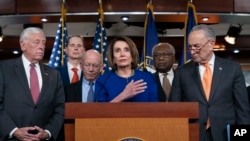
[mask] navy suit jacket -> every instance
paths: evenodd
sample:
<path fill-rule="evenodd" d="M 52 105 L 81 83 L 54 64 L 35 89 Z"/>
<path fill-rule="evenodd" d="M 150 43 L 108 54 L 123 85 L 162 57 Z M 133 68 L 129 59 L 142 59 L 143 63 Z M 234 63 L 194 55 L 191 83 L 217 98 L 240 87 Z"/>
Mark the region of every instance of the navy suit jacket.
<path fill-rule="evenodd" d="M 65 86 L 70 84 L 70 81 L 69 76 L 67 63 L 66 63 L 62 66 L 55 69 L 58 70 L 60 73 L 63 84 Z"/>
<path fill-rule="evenodd" d="M 28 82 L 23 64 L 21 57 L 19 58 L 0 62 L 0 140 L 7 140 L 10 132 L 16 127 L 20 128 L 23 127 L 32 126 L 36 125 L 44 129 L 49 130 L 52 136 L 51 140 L 55 140 L 57 137 L 63 125 L 64 121 L 64 109 L 65 97 L 64 93 L 63 86 L 60 75 L 57 71 L 45 65 L 40 63 L 41 74 L 43 82 L 40 95 L 36 104 L 33 101 L 30 91 Z"/>
<path fill-rule="evenodd" d="M 82 102 L 82 78 L 81 81 L 79 81 L 75 83 L 71 83 L 71 84 L 64 87 L 65 92 L 65 96 L 66 102 Z"/>
<path fill-rule="evenodd" d="M 70 84 L 71 84 L 70 81 L 68 70 L 68 67 L 66 61 L 65 64 L 62 66 L 55 69 L 58 70 L 60 73 L 62 81 L 64 86 L 66 86 Z M 80 78 L 82 78 L 83 74 L 82 72 Z"/>
<path fill-rule="evenodd" d="M 207 101 L 204 93 L 200 76 L 199 71 L 198 64 L 192 61 L 177 69 L 175 72 L 174 80 L 173 81 L 169 101 L 199 102 L 199 113 L 200 133 L 200 141 L 205 141 L 205 126 L 208 117 L 208 115 L 211 123 L 211 132 L 213 137 L 213 141 L 227 141 L 226 132 L 226 124 L 250 124 L 250 113 L 248 99 L 247 91 L 243 74 L 241 68 L 239 64 L 234 62 L 217 57 L 215 57 L 215 61 L 211 89 L 209 101 Z"/>

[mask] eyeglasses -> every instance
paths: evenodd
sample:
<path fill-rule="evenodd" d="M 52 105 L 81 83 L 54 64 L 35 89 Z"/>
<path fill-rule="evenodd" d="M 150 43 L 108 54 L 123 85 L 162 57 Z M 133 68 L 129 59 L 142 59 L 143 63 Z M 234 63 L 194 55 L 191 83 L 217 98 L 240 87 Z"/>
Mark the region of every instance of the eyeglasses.
<path fill-rule="evenodd" d="M 97 69 L 101 66 L 99 64 L 95 64 L 85 63 L 82 65 L 87 68 L 90 68 L 91 66 L 96 69 Z"/>
<path fill-rule="evenodd" d="M 201 52 L 199 51 L 208 44 L 211 40 L 207 40 L 203 45 L 196 44 L 192 45 L 189 45 L 189 49 L 188 47 L 189 51 Z"/>
<path fill-rule="evenodd" d="M 156 53 L 158 54 L 153 54 L 153 57 L 156 58 L 161 58 L 159 57 L 167 58 L 173 56 L 173 54 L 161 53 Z"/>

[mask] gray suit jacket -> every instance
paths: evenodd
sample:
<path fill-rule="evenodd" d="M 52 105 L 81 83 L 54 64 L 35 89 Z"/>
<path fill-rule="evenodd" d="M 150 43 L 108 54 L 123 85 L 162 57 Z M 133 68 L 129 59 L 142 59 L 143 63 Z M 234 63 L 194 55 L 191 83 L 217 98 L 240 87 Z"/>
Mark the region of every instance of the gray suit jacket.
<path fill-rule="evenodd" d="M 42 128 L 50 131 L 52 135 L 52 140 L 58 137 L 59 132 L 63 125 L 64 121 L 64 107 L 65 99 L 62 81 L 59 72 L 45 65 L 40 63 L 42 78 L 43 82 L 41 92 L 37 104 L 34 104 L 29 88 L 28 82 L 21 57 L 16 59 L 8 60 L 0 62 L 0 140 L 7 140 L 9 133 L 16 127 L 20 128 L 21 127 L 32 126 L 36 125 Z"/>
<path fill-rule="evenodd" d="M 206 122 L 209 115 L 211 126 L 211 130 L 213 138 L 213 141 L 227 141 L 226 132 L 226 124 L 250 124 L 250 113 L 248 100 L 247 89 L 246 89 L 244 77 L 239 64 L 234 62 L 217 57 L 215 57 L 215 61 L 213 75 L 211 91 L 209 101 L 206 100 L 202 85 L 201 79 L 199 73 L 198 64 L 193 62 L 192 61 L 179 68 L 175 72 L 175 76 L 173 82 L 169 100 L 172 101 L 199 102 L 199 115 L 200 117 L 198 122 L 200 123 L 200 141 L 204 141 L 205 130 Z"/>

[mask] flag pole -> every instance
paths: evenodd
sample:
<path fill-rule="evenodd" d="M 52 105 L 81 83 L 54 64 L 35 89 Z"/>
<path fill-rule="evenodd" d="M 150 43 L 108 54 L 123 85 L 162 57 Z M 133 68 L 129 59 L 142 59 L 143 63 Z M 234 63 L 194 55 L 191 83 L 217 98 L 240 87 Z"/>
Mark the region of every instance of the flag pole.
<path fill-rule="evenodd" d="M 144 27 L 144 42 L 143 57 L 143 69 L 146 69 L 146 41 L 145 37 L 146 35 L 146 31 L 147 25 L 146 25 L 148 22 L 148 18 L 149 10 L 152 4 L 152 0 L 148 0 L 147 8 L 146 15 L 146 19 Z"/>
<path fill-rule="evenodd" d="M 66 11 L 65 4 L 65 0 L 63 0 L 61 8 L 61 16 L 62 24 L 60 25 L 62 25 L 61 29 L 62 33 L 61 43 L 61 47 L 62 57 L 64 56 L 64 39 L 65 33 L 64 28 L 65 24 L 64 26 L 64 22 L 66 19 Z M 64 58 L 62 58 L 61 61 L 62 67 L 64 64 Z"/>
<path fill-rule="evenodd" d="M 146 20 L 144 26 L 144 42 L 143 57 L 143 69 L 147 68 L 146 67 L 146 38 L 145 40 L 146 36 L 146 32 L 148 17 L 148 12 L 150 3 L 148 0 L 146 15 Z"/>
<path fill-rule="evenodd" d="M 101 46 L 101 48 L 100 52 L 102 55 L 103 56 L 104 56 L 103 51 L 103 37 L 102 33 L 103 35 L 102 31 L 103 25 L 104 16 L 102 6 L 102 0 L 99 0 L 99 6 L 98 10 L 100 17 L 100 24 L 101 28 L 100 26 L 101 33 L 100 31 L 101 36 L 100 34 L 101 39 L 100 37 L 101 41 L 101 45 L 100 43 Z"/>
<path fill-rule="evenodd" d="M 145 38 L 146 36 L 146 31 L 148 30 L 146 30 L 148 22 L 149 9 L 153 14 L 154 9 L 153 11 L 153 9 L 152 0 L 149 0 L 147 5 L 146 18 L 144 26 L 144 44 L 143 55 L 143 69 L 146 69 L 146 49 L 147 51 L 146 40 L 148 39 Z M 154 17 L 152 14 L 153 18 L 154 18 Z"/>

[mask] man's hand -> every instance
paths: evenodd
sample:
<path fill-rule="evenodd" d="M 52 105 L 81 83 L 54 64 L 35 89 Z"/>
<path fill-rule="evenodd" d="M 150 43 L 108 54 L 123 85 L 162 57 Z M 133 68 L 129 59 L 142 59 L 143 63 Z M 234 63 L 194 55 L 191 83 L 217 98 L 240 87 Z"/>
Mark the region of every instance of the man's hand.
<path fill-rule="evenodd" d="M 41 128 L 37 126 L 33 126 L 35 127 L 27 127 L 19 128 L 14 132 L 13 136 L 17 138 L 18 140 L 23 141 L 36 141 L 45 140 L 49 138 L 49 134 L 44 130 Z"/>

